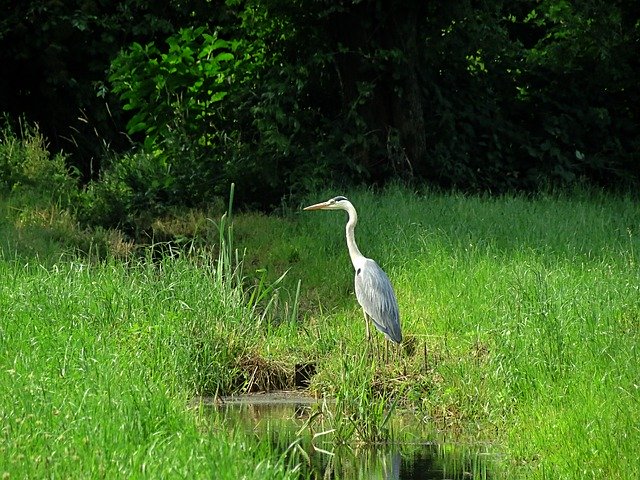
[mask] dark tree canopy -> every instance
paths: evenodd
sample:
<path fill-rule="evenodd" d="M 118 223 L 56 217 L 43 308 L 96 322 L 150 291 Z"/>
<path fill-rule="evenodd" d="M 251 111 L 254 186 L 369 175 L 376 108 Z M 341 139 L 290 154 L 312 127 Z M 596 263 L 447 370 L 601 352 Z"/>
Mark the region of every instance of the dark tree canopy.
<path fill-rule="evenodd" d="M 28 0 L 17 2 L 2 0 L 3 17 L 0 21 L 0 61 L 3 66 L 3 73 L 0 77 L 0 110 L 15 119 L 23 116 L 30 121 L 37 122 L 52 143 L 53 148 L 73 154 L 73 162 L 87 174 L 93 163 L 96 168 L 107 144 L 118 149 L 129 148 L 131 143 L 122 135 L 124 122 L 118 100 L 111 94 L 107 78 L 111 62 L 122 48 L 126 48 L 133 41 L 151 41 L 162 42 L 179 27 L 193 24 L 195 18 L 210 15 L 211 2 L 205 0 L 185 1 L 164 0 L 149 2 L 138 0 L 115 1 L 103 0 Z"/>
<path fill-rule="evenodd" d="M 138 175 L 141 188 L 157 192 L 156 201 L 192 204 L 224 191 L 235 180 L 245 201 L 273 204 L 285 193 L 310 188 L 330 180 L 381 183 L 396 178 L 472 190 L 527 190 L 588 180 L 605 186 L 637 185 L 640 175 L 639 86 L 640 3 L 631 0 L 570 2 L 565 0 L 475 1 L 434 2 L 391 0 L 264 0 L 117 2 L 78 0 L 67 2 L 21 1 L 0 24 L 1 54 L 6 74 L 2 76 L 0 108 L 15 118 L 22 114 L 39 123 L 55 146 L 72 153 L 71 161 L 87 176 L 99 174 L 105 144 L 118 151 L 133 148 L 146 156 L 124 168 L 127 178 Z"/>

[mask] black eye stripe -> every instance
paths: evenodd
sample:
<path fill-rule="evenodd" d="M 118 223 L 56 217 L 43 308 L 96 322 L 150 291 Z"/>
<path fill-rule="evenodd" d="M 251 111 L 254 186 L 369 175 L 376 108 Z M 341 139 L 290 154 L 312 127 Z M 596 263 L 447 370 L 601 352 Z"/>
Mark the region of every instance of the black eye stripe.
<path fill-rule="evenodd" d="M 332 199 L 333 202 L 343 201 L 347 200 L 347 198 L 343 196 L 338 196 Z"/>

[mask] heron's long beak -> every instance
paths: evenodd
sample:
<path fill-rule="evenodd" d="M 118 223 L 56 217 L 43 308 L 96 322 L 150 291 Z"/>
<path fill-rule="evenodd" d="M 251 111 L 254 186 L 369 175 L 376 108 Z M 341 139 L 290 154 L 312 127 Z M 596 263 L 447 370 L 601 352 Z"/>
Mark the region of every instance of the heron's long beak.
<path fill-rule="evenodd" d="M 308 206 L 303 209 L 304 210 L 317 210 L 326 208 L 329 204 L 330 203 L 326 201 L 324 202 L 323 202 Z"/>

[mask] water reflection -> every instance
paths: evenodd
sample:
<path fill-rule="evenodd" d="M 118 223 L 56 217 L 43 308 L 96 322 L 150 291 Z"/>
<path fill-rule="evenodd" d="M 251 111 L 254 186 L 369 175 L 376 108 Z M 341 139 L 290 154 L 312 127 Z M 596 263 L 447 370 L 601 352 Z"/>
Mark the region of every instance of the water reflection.
<path fill-rule="evenodd" d="M 486 447 L 436 443 L 428 441 L 433 435 L 425 424 L 414 417 L 396 416 L 392 425 L 394 442 L 372 445 L 337 444 L 331 433 L 304 427 L 310 415 L 318 411 L 311 399 L 291 397 L 254 396 L 228 400 L 215 409 L 229 429 L 242 428 L 268 441 L 276 451 L 286 453 L 300 465 L 301 478 L 341 480 L 345 479 L 400 480 L 489 479 Z"/>

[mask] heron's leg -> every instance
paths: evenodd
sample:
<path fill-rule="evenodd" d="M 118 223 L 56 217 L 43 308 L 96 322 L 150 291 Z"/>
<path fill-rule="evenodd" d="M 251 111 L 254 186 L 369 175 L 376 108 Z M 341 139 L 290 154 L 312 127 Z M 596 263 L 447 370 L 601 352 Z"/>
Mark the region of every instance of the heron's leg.
<path fill-rule="evenodd" d="M 373 356 L 375 358 L 377 354 L 375 347 L 371 340 L 370 326 L 371 320 L 368 314 L 363 309 L 365 324 L 366 328 L 367 350 L 369 357 Z"/>
<path fill-rule="evenodd" d="M 364 318 L 366 330 L 366 334 L 367 342 L 370 342 L 370 327 L 369 325 L 370 321 L 369 317 L 363 308 L 363 310 Z"/>

